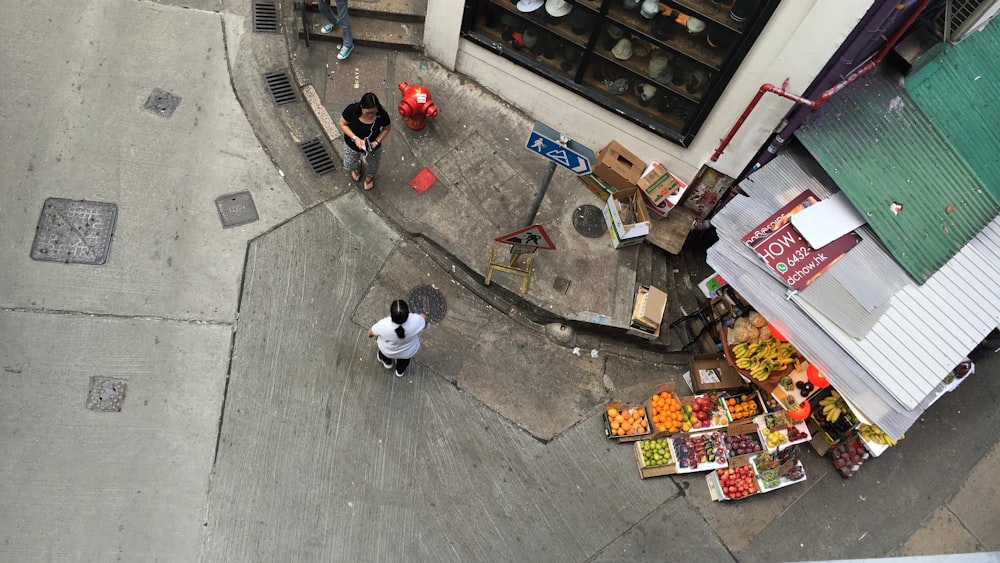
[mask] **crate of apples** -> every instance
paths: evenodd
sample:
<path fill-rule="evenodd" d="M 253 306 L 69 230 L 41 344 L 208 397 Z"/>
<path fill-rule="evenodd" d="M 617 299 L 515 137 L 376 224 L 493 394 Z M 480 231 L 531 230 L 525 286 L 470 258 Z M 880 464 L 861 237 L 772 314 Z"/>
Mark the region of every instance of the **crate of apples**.
<path fill-rule="evenodd" d="M 725 414 L 720 406 L 718 396 L 714 394 L 698 395 L 690 398 L 686 398 L 681 408 L 681 422 L 680 431 L 685 432 L 695 430 L 724 427 L 728 422 Z"/>
<path fill-rule="evenodd" d="M 739 499 L 757 493 L 757 484 L 754 470 L 749 466 L 736 467 L 738 468 L 718 469 L 716 473 L 722 493 L 729 499 Z"/>

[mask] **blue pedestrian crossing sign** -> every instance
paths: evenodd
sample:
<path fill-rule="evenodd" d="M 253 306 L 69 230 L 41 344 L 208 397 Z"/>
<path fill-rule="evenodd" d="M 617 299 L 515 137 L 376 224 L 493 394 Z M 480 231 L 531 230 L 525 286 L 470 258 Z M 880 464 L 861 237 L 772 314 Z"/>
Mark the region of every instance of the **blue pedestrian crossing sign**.
<path fill-rule="evenodd" d="M 592 150 L 580 144 L 566 138 L 555 130 L 540 122 L 536 122 L 526 144 L 526 148 L 540 155 L 578 175 L 590 174 L 592 170 L 592 163 L 595 158 Z"/>

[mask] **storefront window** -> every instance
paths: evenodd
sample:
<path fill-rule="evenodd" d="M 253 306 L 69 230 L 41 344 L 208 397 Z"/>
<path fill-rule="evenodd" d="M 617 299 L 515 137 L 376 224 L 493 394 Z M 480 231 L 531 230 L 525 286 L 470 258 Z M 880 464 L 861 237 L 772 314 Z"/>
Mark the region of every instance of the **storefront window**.
<path fill-rule="evenodd" d="M 674 0 L 663 2 L 648 0 L 467 0 L 463 30 L 466 38 L 485 47 L 684 147 L 692 140 L 780 0 Z"/>

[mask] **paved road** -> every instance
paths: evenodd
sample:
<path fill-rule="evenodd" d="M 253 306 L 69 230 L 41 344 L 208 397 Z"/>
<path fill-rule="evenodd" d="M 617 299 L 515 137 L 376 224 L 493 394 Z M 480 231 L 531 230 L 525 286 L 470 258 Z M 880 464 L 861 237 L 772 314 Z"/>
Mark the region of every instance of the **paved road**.
<path fill-rule="evenodd" d="M 984 359 L 975 378 L 939 401 L 903 443 L 848 482 L 833 475 L 825 459 L 807 457 L 808 483 L 735 504 L 711 502 L 701 476 L 638 480 L 629 449 L 603 439 L 597 404 L 680 376 L 682 369 L 602 348 L 598 358 L 578 357 L 471 293 L 425 244 L 399 231 L 340 176 L 319 180 L 303 172 L 295 143 L 318 133 L 306 111 L 274 108 L 260 90 L 259 74 L 288 64 L 281 36 L 248 33 L 247 6 L 205 2 L 190 9 L 163 4 L 98 0 L 69 13 L 52 1 L 0 8 L 0 27 L 10 46 L 0 72 L 11 79 L 0 95 L 4 183 L 0 189 L 0 392 L 0 522 L 0 559 L 7 561 L 328 561 L 355 560 L 544 561 L 793 560 L 997 550 L 1000 453 L 993 428 L 1000 394 L 996 356 Z M 49 196 L 116 203 L 119 220 L 106 266 L 85 266 L 33 261 L 28 257 L 42 204 Z M 374 347 L 362 334 L 391 300 L 418 284 L 433 284 L 448 298 L 449 314 L 426 332 L 425 346 L 406 379 L 395 379 L 373 361 Z M 128 392 L 121 413 L 97 413 L 83 407 L 93 376 L 127 379 Z M 222 230 L 214 204 L 217 196 L 249 189 L 261 218 L 248 225 Z M 169 119 L 142 109 L 154 87 L 182 98 Z M 524 120 L 481 92 L 484 117 L 503 110 L 513 124 Z"/>

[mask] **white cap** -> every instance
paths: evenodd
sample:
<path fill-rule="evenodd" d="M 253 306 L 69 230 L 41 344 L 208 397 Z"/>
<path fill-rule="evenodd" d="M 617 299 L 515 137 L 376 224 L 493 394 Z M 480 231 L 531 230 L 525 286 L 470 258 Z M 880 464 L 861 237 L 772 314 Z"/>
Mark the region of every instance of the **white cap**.
<path fill-rule="evenodd" d="M 567 15 L 572 10 L 573 6 L 564 0 L 546 0 L 545 7 L 548 14 L 554 17 L 561 17 Z"/>
<path fill-rule="evenodd" d="M 544 3 L 544 0 L 519 0 L 516 6 L 519 12 L 532 12 L 542 7 Z"/>

